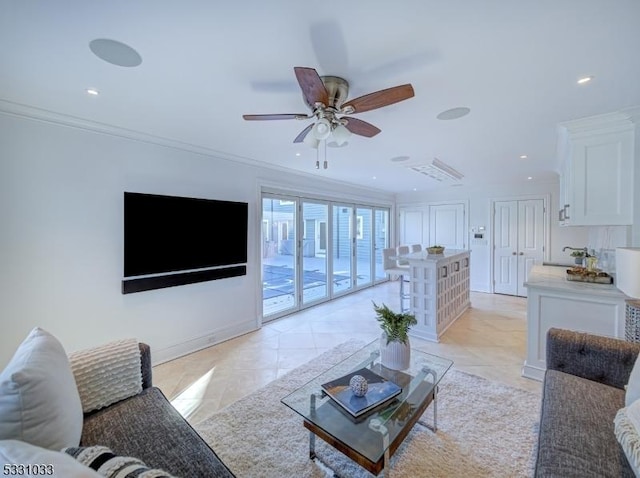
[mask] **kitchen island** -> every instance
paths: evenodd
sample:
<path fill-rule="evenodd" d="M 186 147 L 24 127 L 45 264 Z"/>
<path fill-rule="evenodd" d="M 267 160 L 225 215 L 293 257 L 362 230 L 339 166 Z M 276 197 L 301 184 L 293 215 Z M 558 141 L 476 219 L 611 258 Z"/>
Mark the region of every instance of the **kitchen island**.
<path fill-rule="evenodd" d="M 470 305 L 470 289 L 469 285 L 470 255 L 470 250 L 449 250 L 445 249 L 444 253 L 432 255 L 424 251 L 403 255 L 402 259 L 408 261 L 409 265 L 410 286 L 409 299 L 410 303 L 409 312 L 415 315 L 418 323 L 410 329 L 410 335 L 424 339 L 437 342 L 443 334 L 453 323 Z"/>
<path fill-rule="evenodd" d="M 527 309 L 527 352 L 522 374 L 526 377 L 542 381 L 546 367 L 546 335 L 549 328 L 554 327 L 586 332 L 613 337 L 624 338 L 625 318 L 625 300 L 630 299 L 612 284 L 603 284 L 569 281 L 565 278 L 567 267 L 536 265 L 531 268 L 528 279 L 524 284 L 528 288 Z"/>

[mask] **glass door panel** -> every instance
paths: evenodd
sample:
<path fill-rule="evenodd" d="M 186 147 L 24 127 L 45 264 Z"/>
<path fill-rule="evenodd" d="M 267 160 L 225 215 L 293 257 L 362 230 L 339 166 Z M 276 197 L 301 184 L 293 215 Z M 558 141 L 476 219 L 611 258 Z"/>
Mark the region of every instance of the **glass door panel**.
<path fill-rule="evenodd" d="M 329 293 L 327 285 L 328 257 L 327 253 L 328 247 L 328 204 L 302 202 L 302 220 L 303 226 L 302 249 L 302 303 L 305 304 L 327 298 Z"/>
<path fill-rule="evenodd" d="M 368 208 L 357 208 L 356 213 L 356 286 L 359 287 L 368 285 L 372 283 L 372 265 L 373 221 L 373 211 Z"/>
<path fill-rule="evenodd" d="M 387 278 L 384 268 L 382 253 L 385 248 L 389 247 L 389 209 L 375 209 L 374 214 L 374 256 L 375 280 L 382 280 Z"/>
<path fill-rule="evenodd" d="M 353 288 L 352 281 L 353 233 L 352 234 L 353 208 L 349 206 L 339 205 L 334 205 L 332 209 L 332 246 L 333 294 L 339 294 L 345 292 Z"/>
<path fill-rule="evenodd" d="M 263 293 L 263 316 L 273 318 L 280 316 L 285 312 L 297 308 L 296 253 L 296 201 L 267 197 L 263 197 L 262 204 L 262 271 Z"/>

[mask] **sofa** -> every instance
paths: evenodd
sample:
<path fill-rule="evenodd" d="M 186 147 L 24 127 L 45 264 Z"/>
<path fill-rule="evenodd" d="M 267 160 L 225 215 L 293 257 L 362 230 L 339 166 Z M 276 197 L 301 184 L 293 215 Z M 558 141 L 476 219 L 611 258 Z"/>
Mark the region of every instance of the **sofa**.
<path fill-rule="evenodd" d="M 547 332 L 546 345 L 546 360 L 547 368 L 544 379 L 538 445 L 535 472 L 536 477 L 580 478 L 595 477 L 635 477 L 634 472 L 621 445 L 617 427 L 614 422 L 619 411 L 625 408 L 626 389 L 640 350 L 640 345 L 613 338 L 554 328 Z"/>
<path fill-rule="evenodd" d="M 19 347 L 11 360 L 0 374 L 0 461 L 4 463 L 3 473 L 26 476 L 50 475 L 68 478 L 88 478 L 134 476 L 152 476 L 156 478 L 228 478 L 234 476 L 216 454 L 170 403 L 159 388 L 153 386 L 150 347 L 133 339 L 126 339 L 67 354 L 62 345 L 52 334 L 36 326 Z"/>
<path fill-rule="evenodd" d="M 84 415 L 80 446 L 85 447 L 99 445 L 109 447 L 115 454 L 139 458 L 149 467 L 162 469 L 177 477 L 190 478 L 234 477 L 234 476 L 215 453 L 171 404 L 160 390 L 152 385 L 152 373 L 150 347 L 144 343 L 140 343 L 142 382 L 142 392 L 101 409 Z"/>

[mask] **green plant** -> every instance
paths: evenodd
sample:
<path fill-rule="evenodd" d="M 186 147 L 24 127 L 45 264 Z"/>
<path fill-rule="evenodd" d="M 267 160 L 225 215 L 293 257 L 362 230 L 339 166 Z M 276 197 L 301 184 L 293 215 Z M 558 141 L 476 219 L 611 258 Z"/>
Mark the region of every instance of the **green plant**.
<path fill-rule="evenodd" d="M 572 251 L 570 255 L 573 257 L 583 257 L 584 255 L 584 251 L 578 250 L 574 251 Z"/>
<path fill-rule="evenodd" d="M 387 344 L 393 341 L 401 342 L 406 344 L 408 340 L 408 336 L 407 334 L 410 327 L 417 324 L 417 321 L 414 315 L 406 313 L 397 313 L 391 310 L 384 302 L 380 307 L 372 300 L 377 317 L 376 317 L 382 329 L 387 334 Z"/>

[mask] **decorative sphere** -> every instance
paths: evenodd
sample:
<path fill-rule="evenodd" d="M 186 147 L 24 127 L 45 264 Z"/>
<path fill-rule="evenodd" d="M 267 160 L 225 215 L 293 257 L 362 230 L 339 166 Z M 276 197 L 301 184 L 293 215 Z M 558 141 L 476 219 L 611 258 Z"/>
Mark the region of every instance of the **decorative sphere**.
<path fill-rule="evenodd" d="M 352 391 L 355 396 L 359 397 L 363 397 L 367 393 L 368 389 L 368 382 L 363 376 L 359 375 L 354 375 L 351 379 L 349 384 Z"/>

